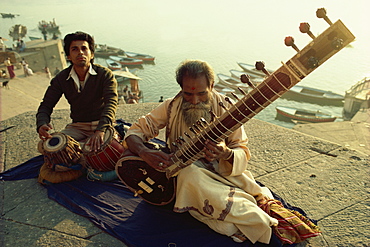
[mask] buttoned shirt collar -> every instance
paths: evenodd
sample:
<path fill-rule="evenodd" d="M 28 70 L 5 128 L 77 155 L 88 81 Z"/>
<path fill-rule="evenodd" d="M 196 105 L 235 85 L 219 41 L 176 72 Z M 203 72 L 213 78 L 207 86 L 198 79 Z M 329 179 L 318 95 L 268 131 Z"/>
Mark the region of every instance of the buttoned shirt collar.
<path fill-rule="evenodd" d="M 76 72 L 74 69 L 74 66 L 72 66 L 72 68 L 67 79 L 68 81 L 71 77 L 74 80 L 76 87 L 79 93 L 80 91 L 81 93 L 81 86 L 80 81 Z M 84 81 L 84 85 L 88 79 L 90 75 L 97 75 L 97 73 L 92 67 L 92 65 L 91 62 L 87 73 L 86 74 Z"/>

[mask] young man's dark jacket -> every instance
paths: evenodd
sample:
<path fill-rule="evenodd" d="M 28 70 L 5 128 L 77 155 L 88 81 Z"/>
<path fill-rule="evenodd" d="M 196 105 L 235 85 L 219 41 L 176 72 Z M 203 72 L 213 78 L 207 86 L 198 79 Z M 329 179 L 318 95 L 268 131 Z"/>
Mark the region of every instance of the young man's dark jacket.
<path fill-rule="evenodd" d="M 108 69 L 99 65 L 92 64 L 92 68 L 97 72 L 97 75 L 90 75 L 82 91 L 80 93 L 74 81 L 71 77 L 67 80 L 72 69 L 72 65 L 62 71 L 53 78 L 48 88 L 40 105 L 36 116 L 37 120 L 37 131 L 41 125 L 49 123 L 53 109 L 63 94 L 64 94 L 70 106 L 72 122 L 90 122 L 100 120 L 96 130 L 104 131 L 107 127 L 111 126 L 115 119 L 115 115 L 118 102 L 117 83 L 112 72 Z"/>

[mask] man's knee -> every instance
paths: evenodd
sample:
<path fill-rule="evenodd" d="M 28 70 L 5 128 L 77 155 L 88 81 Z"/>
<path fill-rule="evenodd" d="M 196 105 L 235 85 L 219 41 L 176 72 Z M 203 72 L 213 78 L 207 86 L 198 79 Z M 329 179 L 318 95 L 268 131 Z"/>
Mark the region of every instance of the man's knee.
<path fill-rule="evenodd" d="M 71 137 L 75 140 L 78 141 L 82 141 L 86 139 L 86 136 L 84 134 L 79 131 L 72 129 L 64 129 L 61 131 L 64 135 L 65 134 Z"/>
<path fill-rule="evenodd" d="M 182 169 L 178 175 L 177 177 L 178 185 L 179 183 L 183 184 L 185 183 L 195 187 L 197 187 L 200 182 L 202 182 L 202 178 L 201 180 L 202 175 L 201 168 L 198 167 L 194 165 L 191 165 L 187 167 Z"/>

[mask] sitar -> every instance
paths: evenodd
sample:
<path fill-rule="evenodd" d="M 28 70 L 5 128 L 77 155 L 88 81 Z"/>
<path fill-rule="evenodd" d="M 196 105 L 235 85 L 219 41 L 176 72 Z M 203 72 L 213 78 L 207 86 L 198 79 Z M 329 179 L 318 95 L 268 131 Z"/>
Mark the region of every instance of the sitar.
<path fill-rule="evenodd" d="M 171 202 L 175 198 L 176 184 L 176 177 L 180 170 L 188 166 L 203 156 L 202 151 L 204 147 L 204 143 L 207 139 L 219 142 L 225 139 L 232 133 L 277 99 L 331 57 L 354 40 L 354 36 L 344 24 L 339 20 L 333 23 L 328 19 L 325 8 L 321 8 L 316 11 L 316 16 L 325 20 L 330 25 L 327 29 L 317 37 L 312 34 L 309 23 L 301 23 L 299 28 L 301 32 L 309 35 L 313 40 L 301 50 L 294 44 L 294 38 L 290 36 L 285 38 L 285 45 L 293 47 L 297 53 L 273 73 L 269 73 L 264 67 L 264 62 L 256 62 L 256 69 L 263 71 L 266 75 L 265 80 L 257 85 L 250 83 L 247 76 L 242 76 L 241 80 L 249 84 L 253 89 L 247 94 L 240 88 L 243 98 L 239 99 L 236 94 L 232 95 L 238 100 L 227 109 L 221 102 L 220 106 L 225 108 L 226 110 L 221 116 L 215 117 L 211 123 L 207 123 L 203 118 L 195 123 L 192 130 L 195 134 L 190 141 L 184 142 L 183 138 L 179 137 L 178 142 L 173 144 L 178 148 L 172 157 L 172 165 L 164 170 L 157 170 L 153 168 L 145 162 L 139 157 L 132 155 L 122 156 L 116 165 L 116 171 L 119 178 L 135 195 L 154 205 L 165 205 Z"/>

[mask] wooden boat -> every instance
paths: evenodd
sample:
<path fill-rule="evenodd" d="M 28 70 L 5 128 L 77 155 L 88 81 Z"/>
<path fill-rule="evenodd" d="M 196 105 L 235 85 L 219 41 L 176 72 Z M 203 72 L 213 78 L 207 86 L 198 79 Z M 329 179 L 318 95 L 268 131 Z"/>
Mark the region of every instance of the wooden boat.
<path fill-rule="evenodd" d="M 229 97 L 232 96 L 231 93 L 235 93 L 235 90 L 231 88 L 227 87 L 224 85 L 219 83 L 215 83 L 214 88 L 215 90 L 221 94 L 222 94 Z"/>
<path fill-rule="evenodd" d="M 0 13 L 3 19 L 4 18 L 15 18 L 16 17 L 16 14 L 6 13 Z M 20 15 L 18 14 L 17 14 L 18 17 Z"/>
<path fill-rule="evenodd" d="M 116 61 L 115 61 L 111 59 L 106 59 L 106 62 L 109 69 L 114 70 L 120 70 L 122 69 L 122 65 Z"/>
<path fill-rule="evenodd" d="M 127 57 L 131 58 L 140 59 L 144 61 L 154 61 L 155 57 L 147 54 L 143 54 L 132 52 L 125 51 L 125 53 L 127 56 Z"/>
<path fill-rule="evenodd" d="M 123 65 L 141 65 L 143 62 L 144 61 L 140 59 L 128 58 L 130 57 L 121 56 L 117 55 L 119 56 L 109 56 L 109 58 L 113 60 L 118 62 Z"/>
<path fill-rule="evenodd" d="M 309 110 L 290 107 L 281 106 L 277 106 L 276 108 L 277 114 L 277 119 L 283 120 L 287 120 L 295 122 L 307 122 L 311 123 L 330 122 L 334 122 L 337 118 L 328 113 L 324 113 L 320 111 L 313 111 Z"/>
<path fill-rule="evenodd" d="M 305 86 L 295 85 L 283 95 L 282 94 L 282 98 L 298 101 L 302 101 L 323 105 L 328 105 L 343 106 L 344 97 L 343 95 L 332 92 L 314 88 L 307 87 Z"/>
<path fill-rule="evenodd" d="M 29 39 L 32 40 L 36 40 L 43 39 L 41 37 L 37 37 L 29 36 Z"/>
<path fill-rule="evenodd" d="M 123 50 L 122 49 L 109 46 L 102 44 L 96 44 L 95 46 L 95 50 L 94 55 L 97 57 L 105 58 L 109 58 L 109 56 L 112 56 L 125 55 Z"/>
<path fill-rule="evenodd" d="M 246 92 L 247 92 L 251 89 L 250 88 L 247 84 L 241 82 L 241 81 L 234 78 L 230 76 L 218 73 L 217 75 L 219 79 L 219 83 L 227 87 L 238 90 L 238 87 L 242 89 Z"/>
<path fill-rule="evenodd" d="M 44 31 L 44 30 L 50 33 L 53 33 L 60 34 L 59 26 L 56 23 L 54 17 L 53 21 L 47 22 L 44 20 L 40 21 L 38 27 L 38 28 L 40 31 Z"/>
<path fill-rule="evenodd" d="M 254 65 L 243 63 L 242 62 L 238 62 L 238 65 L 251 76 L 253 75 L 255 76 L 264 77 L 266 76 L 263 72 L 256 69 Z M 268 69 L 266 69 L 268 72 L 273 73 L 273 71 Z"/>

